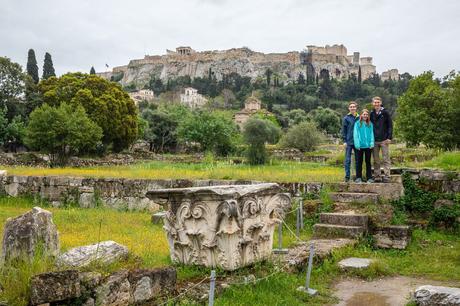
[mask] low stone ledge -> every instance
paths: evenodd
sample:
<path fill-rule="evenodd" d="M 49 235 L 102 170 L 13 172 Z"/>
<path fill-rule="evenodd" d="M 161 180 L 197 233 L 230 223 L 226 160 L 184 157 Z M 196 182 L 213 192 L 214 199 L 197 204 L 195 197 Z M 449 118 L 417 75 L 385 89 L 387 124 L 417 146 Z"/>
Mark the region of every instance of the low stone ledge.
<path fill-rule="evenodd" d="M 163 296 L 174 292 L 176 287 L 177 275 L 175 268 L 171 267 L 151 269 L 122 270 L 115 272 L 104 278 L 99 273 L 93 272 L 80 272 L 76 270 L 65 270 L 57 272 L 52 272 L 44 273 L 34 276 L 31 280 L 31 305 L 51 304 L 62 305 L 99 305 L 103 306 L 114 305 L 122 306 L 133 305 L 151 305 L 154 300 Z"/>
<path fill-rule="evenodd" d="M 417 304 L 421 306 L 442 305 L 460 305 L 460 288 L 426 285 L 418 287 L 415 291 L 414 298 Z"/>
<path fill-rule="evenodd" d="M 392 225 L 388 226 L 379 227 L 375 228 L 373 232 L 374 232 L 373 236 L 375 241 L 375 246 L 381 248 L 390 249 L 388 248 L 399 249 L 405 249 L 411 241 L 411 236 L 412 232 L 410 227 L 406 225 Z"/>

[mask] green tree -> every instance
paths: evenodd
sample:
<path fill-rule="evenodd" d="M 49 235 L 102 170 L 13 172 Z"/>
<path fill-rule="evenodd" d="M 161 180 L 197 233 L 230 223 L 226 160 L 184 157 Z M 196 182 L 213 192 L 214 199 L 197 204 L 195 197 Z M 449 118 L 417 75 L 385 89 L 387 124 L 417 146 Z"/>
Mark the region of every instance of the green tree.
<path fill-rule="evenodd" d="M 458 117 L 460 105 L 460 80 L 458 75 L 454 80 L 450 81 L 446 88 L 442 88 L 438 81 L 434 79 L 432 72 L 426 72 L 411 80 L 407 92 L 398 99 L 398 115 L 395 121 L 396 131 L 409 145 L 417 145 L 423 142 L 426 146 L 447 149 L 451 149 L 460 146 L 457 127 L 458 127 Z"/>
<path fill-rule="evenodd" d="M 97 74 L 96 73 L 95 68 L 92 66 L 90 70 L 90 74 L 93 75 Z"/>
<path fill-rule="evenodd" d="M 275 125 L 271 121 L 254 118 L 251 118 L 245 123 L 243 131 L 243 137 L 245 142 L 248 146 L 246 153 L 248 161 L 251 165 L 255 165 L 262 164 L 266 163 L 268 156 L 265 146 L 265 143 L 275 143 L 279 140 L 280 132 L 280 128 Z"/>
<path fill-rule="evenodd" d="M 27 66 L 27 74 L 30 75 L 35 84 L 37 84 L 39 81 L 39 75 L 37 62 L 34 50 L 33 49 L 29 49 L 28 53 Z"/>
<path fill-rule="evenodd" d="M 320 106 L 309 114 L 313 120 L 317 125 L 319 129 L 323 130 L 327 134 L 336 136 L 339 134 L 341 127 L 341 119 L 339 114 L 335 111 L 329 108 L 324 108 Z"/>
<path fill-rule="evenodd" d="M 182 120 L 178 128 L 178 134 L 181 141 L 185 143 L 198 143 L 203 151 L 207 152 L 211 151 L 219 155 L 228 155 L 234 151 L 238 133 L 237 132 L 237 128 L 231 118 L 225 114 L 220 112 L 196 111 Z"/>
<path fill-rule="evenodd" d="M 322 134 L 318 130 L 315 123 L 306 121 L 294 126 L 288 130 L 286 134 L 281 138 L 280 145 L 285 148 L 294 148 L 298 149 L 302 151 L 312 151 L 319 145 L 323 138 Z"/>
<path fill-rule="evenodd" d="M 138 127 L 137 126 L 138 120 L 137 109 L 133 101 L 126 92 L 124 92 L 119 84 L 107 81 L 99 76 L 80 73 L 69 73 L 57 78 L 50 78 L 39 83 L 39 89 L 43 98 L 44 102 L 52 106 L 57 106 L 64 102 L 68 103 L 73 106 L 82 105 L 91 120 L 92 120 L 103 129 L 103 136 L 102 140 L 105 146 L 111 146 L 114 151 L 119 151 L 129 147 L 137 138 Z"/>
<path fill-rule="evenodd" d="M 52 165 L 65 165 L 68 161 L 69 157 L 93 150 L 95 149 L 102 136 L 102 129 L 87 116 L 83 107 L 80 105 L 73 106 L 63 102 L 59 107 L 53 107 L 46 104 L 38 108 L 31 113 L 26 132 L 25 143 L 29 148 L 49 154 Z"/>
<path fill-rule="evenodd" d="M 24 115 L 24 100 L 23 96 L 25 88 L 26 81 L 29 77 L 24 73 L 22 71 L 22 67 L 18 64 L 5 57 L 0 57 L 0 107 L 3 111 L 6 107 L 6 117 L 10 120 L 17 115 Z"/>
<path fill-rule="evenodd" d="M 142 118 L 149 124 L 145 131 L 144 139 L 149 142 L 151 151 L 159 152 L 172 151 L 177 145 L 178 140 L 177 137 L 177 129 L 179 122 L 176 117 L 172 114 L 163 109 L 152 110 L 150 109 L 145 109 L 142 113 Z"/>
<path fill-rule="evenodd" d="M 44 59 L 43 72 L 42 79 L 46 80 L 47 79 L 53 76 L 56 76 L 51 55 L 47 52 L 46 51 Z"/>

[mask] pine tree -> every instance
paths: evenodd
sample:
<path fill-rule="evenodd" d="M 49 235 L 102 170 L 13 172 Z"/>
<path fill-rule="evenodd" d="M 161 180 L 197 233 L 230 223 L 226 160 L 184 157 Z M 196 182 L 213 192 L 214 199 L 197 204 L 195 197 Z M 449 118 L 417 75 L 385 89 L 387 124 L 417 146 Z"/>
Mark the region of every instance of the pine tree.
<path fill-rule="evenodd" d="M 93 66 L 92 65 L 90 72 L 90 74 L 94 75 L 95 73 L 96 75 L 96 72 Z"/>
<path fill-rule="evenodd" d="M 43 74 L 42 79 L 47 79 L 52 76 L 56 76 L 51 56 L 47 51 L 45 54 L 43 69 Z"/>
<path fill-rule="evenodd" d="M 27 68 L 27 74 L 30 75 L 33 80 L 36 85 L 39 81 L 38 67 L 34 50 L 33 49 L 29 49 L 28 53 Z"/>

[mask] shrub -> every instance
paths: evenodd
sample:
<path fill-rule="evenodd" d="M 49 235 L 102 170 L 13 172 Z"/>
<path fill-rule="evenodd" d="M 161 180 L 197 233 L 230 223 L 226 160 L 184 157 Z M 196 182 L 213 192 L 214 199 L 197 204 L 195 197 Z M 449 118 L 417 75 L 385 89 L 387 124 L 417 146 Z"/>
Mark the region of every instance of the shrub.
<path fill-rule="evenodd" d="M 254 118 L 250 118 L 244 126 L 243 136 L 245 141 L 248 145 L 248 148 L 246 152 L 247 156 L 248 162 L 252 165 L 264 164 L 267 160 L 268 155 L 265 147 L 265 143 L 275 143 L 278 141 L 280 133 L 280 129 L 274 124 L 270 121 Z"/>
<path fill-rule="evenodd" d="M 228 155 L 234 151 L 235 149 L 238 134 L 237 132 L 237 128 L 231 118 L 220 112 L 197 111 L 183 119 L 179 125 L 178 130 L 178 135 L 180 140 L 185 143 L 190 143 L 194 142 L 199 144 L 202 150 L 206 152 L 210 151 L 214 152 L 218 155 Z"/>
<path fill-rule="evenodd" d="M 318 130 L 315 124 L 311 122 L 303 122 L 299 124 L 292 127 L 288 131 L 281 140 L 280 145 L 285 148 L 295 148 L 300 150 L 304 152 L 307 151 L 312 151 L 319 145 L 323 138 L 322 134 Z"/>
<path fill-rule="evenodd" d="M 46 104 L 36 109 L 31 113 L 26 132 L 25 143 L 32 149 L 38 150 L 49 154 L 52 165 L 62 165 L 66 164 L 70 156 L 90 151 L 95 149 L 102 136 L 102 130 L 99 126 L 89 119 L 84 110 L 81 106 L 74 107 L 63 102 L 59 107 L 52 107 Z"/>

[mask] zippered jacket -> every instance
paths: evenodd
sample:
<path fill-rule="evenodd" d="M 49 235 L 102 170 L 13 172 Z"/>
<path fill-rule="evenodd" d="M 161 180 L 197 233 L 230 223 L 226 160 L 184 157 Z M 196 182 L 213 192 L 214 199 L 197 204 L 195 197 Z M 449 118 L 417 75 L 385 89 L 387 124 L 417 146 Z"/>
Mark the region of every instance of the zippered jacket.
<path fill-rule="evenodd" d="M 374 136 L 376 142 L 380 142 L 388 139 L 391 140 L 392 138 L 393 125 L 391 117 L 387 110 L 382 107 L 380 112 L 381 113 L 377 114 L 374 109 L 370 114 L 370 119 L 374 127 Z"/>
<path fill-rule="evenodd" d="M 359 119 L 359 116 L 357 112 L 355 117 L 350 113 L 343 118 L 342 127 L 342 141 L 348 145 L 353 145 L 353 130 L 355 122 Z"/>
<path fill-rule="evenodd" d="M 374 147 L 374 130 L 373 125 L 370 121 L 368 125 L 364 122 L 360 122 L 359 120 L 355 123 L 354 128 L 354 144 L 355 148 L 359 150 L 359 149 L 372 148 Z"/>

